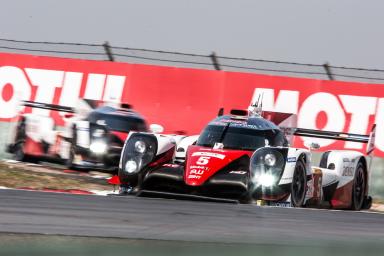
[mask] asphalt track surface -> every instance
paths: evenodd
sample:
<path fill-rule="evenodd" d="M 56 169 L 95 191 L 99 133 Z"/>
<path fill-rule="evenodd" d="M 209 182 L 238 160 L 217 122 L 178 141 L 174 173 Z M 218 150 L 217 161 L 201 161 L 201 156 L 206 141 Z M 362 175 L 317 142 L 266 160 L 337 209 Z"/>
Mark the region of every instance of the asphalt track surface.
<path fill-rule="evenodd" d="M 200 202 L 162 199 L 139 198 L 131 196 L 109 196 L 77 195 L 11 190 L 0 190 L 0 232 L 18 233 L 72 235 L 76 236 L 168 240 L 202 242 L 275 244 L 286 245 L 295 244 L 354 243 L 360 243 L 365 240 L 379 245 L 384 243 L 384 215 L 376 213 L 303 209 L 260 207 L 252 205 Z"/>

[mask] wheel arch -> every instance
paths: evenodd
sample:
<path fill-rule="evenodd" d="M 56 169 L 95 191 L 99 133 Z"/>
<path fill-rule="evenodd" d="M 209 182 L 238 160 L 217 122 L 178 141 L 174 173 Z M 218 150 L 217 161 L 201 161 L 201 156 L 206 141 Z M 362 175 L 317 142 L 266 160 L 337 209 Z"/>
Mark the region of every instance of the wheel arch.
<path fill-rule="evenodd" d="M 303 151 L 305 150 L 298 152 L 298 155 L 297 160 L 300 161 L 300 160 L 303 161 L 306 171 L 307 175 L 310 174 L 311 170 L 311 152 L 309 151 Z"/>

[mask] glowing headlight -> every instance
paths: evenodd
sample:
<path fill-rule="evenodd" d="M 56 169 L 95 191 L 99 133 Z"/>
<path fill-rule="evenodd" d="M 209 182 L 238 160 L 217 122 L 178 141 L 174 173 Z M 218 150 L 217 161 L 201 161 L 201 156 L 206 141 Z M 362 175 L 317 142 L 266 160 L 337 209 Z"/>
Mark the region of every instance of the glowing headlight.
<path fill-rule="evenodd" d="M 270 167 L 275 165 L 276 163 L 276 156 L 273 154 L 268 153 L 268 154 L 265 155 L 264 160 L 264 161 L 267 166 L 271 166 Z"/>
<path fill-rule="evenodd" d="M 124 169 L 127 173 L 131 174 L 137 172 L 138 166 L 136 162 L 137 161 L 132 160 L 128 160 L 125 165 L 125 169 Z"/>
<path fill-rule="evenodd" d="M 273 175 L 269 174 L 262 174 L 259 178 L 259 184 L 266 187 L 271 187 L 275 182 L 275 177 Z"/>
<path fill-rule="evenodd" d="M 91 143 L 90 148 L 91 151 L 96 154 L 102 154 L 106 152 L 107 150 L 107 144 L 104 142 L 100 141 L 96 141 L 96 142 Z"/>
<path fill-rule="evenodd" d="M 146 150 L 146 145 L 143 141 L 139 140 L 135 142 L 135 151 L 139 153 L 144 153 Z"/>
<path fill-rule="evenodd" d="M 92 134 L 93 137 L 97 137 L 98 138 L 103 136 L 105 132 L 103 131 L 105 130 L 100 129 L 96 129 Z"/>

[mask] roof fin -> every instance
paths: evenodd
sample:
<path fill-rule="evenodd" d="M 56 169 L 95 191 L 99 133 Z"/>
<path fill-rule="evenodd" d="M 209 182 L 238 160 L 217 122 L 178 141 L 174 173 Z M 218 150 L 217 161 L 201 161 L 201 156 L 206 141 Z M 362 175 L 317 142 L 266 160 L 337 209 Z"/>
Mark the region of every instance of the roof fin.
<path fill-rule="evenodd" d="M 262 109 L 263 93 L 261 93 L 258 98 L 256 102 L 251 104 L 248 108 L 248 116 L 251 117 L 261 117 L 263 111 Z"/>

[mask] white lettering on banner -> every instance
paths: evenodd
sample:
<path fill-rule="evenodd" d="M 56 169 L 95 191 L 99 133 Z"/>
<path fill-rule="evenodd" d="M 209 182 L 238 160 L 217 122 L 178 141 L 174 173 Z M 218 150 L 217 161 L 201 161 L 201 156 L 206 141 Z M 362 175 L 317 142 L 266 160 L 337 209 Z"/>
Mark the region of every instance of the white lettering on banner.
<path fill-rule="evenodd" d="M 346 111 L 351 114 L 350 126 L 348 131 L 349 133 L 366 134 L 367 132 L 367 128 L 369 124 L 369 117 L 375 114 L 377 102 L 377 98 L 373 97 L 352 96 L 348 95 L 339 95 L 340 98 Z M 362 149 L 364 144 L 356 142 L 346 142 L 344 147 L 351 149 Z"/>
<path fill-rule="evenodd" d="M 66 72 L 64 77 L 64 81 L 60 97 L 59 104 L 59 105 L 66 106 L 75 106 L 76 102 L 79 98 L 79 97 L 83 75 L 82 73 L 74 72 Z"/>
<path fill-rule="evenodd" d="M 125 77 L 123 76 L 108 75 L 107 78 L 105 87 L 104 96 L 103 100 L 105 101 L 120 102 L 125 82 Z"/>
<path fill-rule="evenodd" d="M 55 91 L 56 87 L 61 87 L 63 83 L 64 71 L 48 70 L 39 69 L 35 69 L 25 68 L 26 72 L 31 81 L 32 85 L 36 86 L 37 89 L 34 101 L 42 103 L 52 103 L 53 101 Z M 32 111 L 33 113 L 43 115 L 49 115 L 50 111 L 45 109 L 33 108 Z"/>
<path fill-rule="evenodd" d="M 376 125 L 376 133 L 375 144 L 377 148 L 381 151 L 384 151 L 384 107 L 384 98 L 380 98 L 378 101 L 378 105 L 376 115 L 375 121 Z"/>
<path fill-rule="evenodd" d="M 275 103 L 274 98 L 274 89 L 256 88 L 253 95 L 251 103 L 256 103 L 259 98 L 262 94 L 263 101 L 262 102 L 263 110 L 268 111 L 272 111 L 286 113 L 290 113 L 297 114 L 299 103 L 298 105 L 299 95 L 299 91 L 280 90 Z"/>
<path fill-rule="evenodd" d="M 55 96 L 56 88 L 62 88 L 59 100 L 59 104 L 65 106 L 74 107 L 80 96 L 81 87 L 84 77 L 84 73 L 78 72 L 66 72 L 58 70 L 53 70 L 25 68 L 25 72 L 21 68 L 10 66 L 2 66 L 0 69 L 0 118 L 12 118 L 16 116 L 19 110 L 19 104 L 20 100 L 32 100 L 37 102 L 48 103 L 52 104 Z M 89 99 L 99 100 L 103 99 L 109 101 L 120 102 L 126 78 L 125 76 L 98 74 L 88 74 L 85 90 L 84 98 Z M 10 99 L 3 99 L 3 92 L 6 86 L 11 86 L 13 92 Z M 48 116 L 51 110 L 39 109 L 36 108 L 31 111 Z M 36 94 L 33 100 L 31 86 L 37 87 Z"/>
<path fill-rule="evenodd" d="M 317 129 L 316 122 L 318 115 L 322 112 L 327 115 L 327 121 L 325 126 L 322 130 L 331 131 L 343 131 L 345 123 L 345 114 L 336 96 L 328 93 L 315 93 L 308 97 L 303 103 L 301 107 L 300 112 L 298 116 L 298 127 L 301 127 L 311 129 Z M 318 143 L 322 146 L 327 146 L 335 142 L 334 140 L 322 139 L 317 139 Z M 314 139 L 302 137 L 304 141 L 308 140 L 312 141 Z"/>
<path fill-rule="evenodd" d="M 263 110 L 287 113 L 298 113 L 298 126 L 303 128 L 316 129 L 316 120 L 321 112 L 325 113 L 327 117 L 327 121 L 323 130 L 338 131 L 344 131 L 346 122 L 346 113 L 351 114 L 350 124 L 347 132 L 351 133 L 364 134 L 370 131 L 369 122 L 369 117 L 376 114 L 375 121 L 377 127 L 377 131 L 384 131 L 384 98 L 369 97 L 346 95 L 336 95 L 329 93 L 315 93 L 306 98 L 298 111 L 297 110 L 299 95 L 299 91 L 280 90 L 275 102 L 274 89 L 259 88 L 255 88 L 252 100 L 253 103 L 258 97 L 263 92 Z M 380 151 L 384 151 L 384 132 L 378 132 L 376 136 L 375 145 Z M 364 147 L 361 143 L 345 142 L 345 148 L 360 149 Z M 327 146 L 335 142 L 334 140 L 317 139 L 321 146 Z M 281 102 L 286 101 L 287 106 Z M 290 103 L 294 106 L 289 106 Z"/>
<path fill-rule="evenodd" d="M 0 118 L 11 118 L 15 117 L 20 109 L 19 104 L 20 100 L 26 100 L 30 99 L 31 95 L 31 88 L 28 81 L 25 76 L 23 70 L 16 67 L 8 66 L 0 67 Z M 2 96 L 3 89 L 7 84 L 11 86 L 13 90 L 13 94 L 9 100 L 5 101 Z"/>
<path fill-rule="evenodd" d="M 100 100 L 102 96 L 103 92 L 104 85 L 105 83 L 106 75 L 102 74 L 89 74 L 88 77 L 86 85 L 86 89 L 85 91 L 84 98 L 92 100 Z"/>

